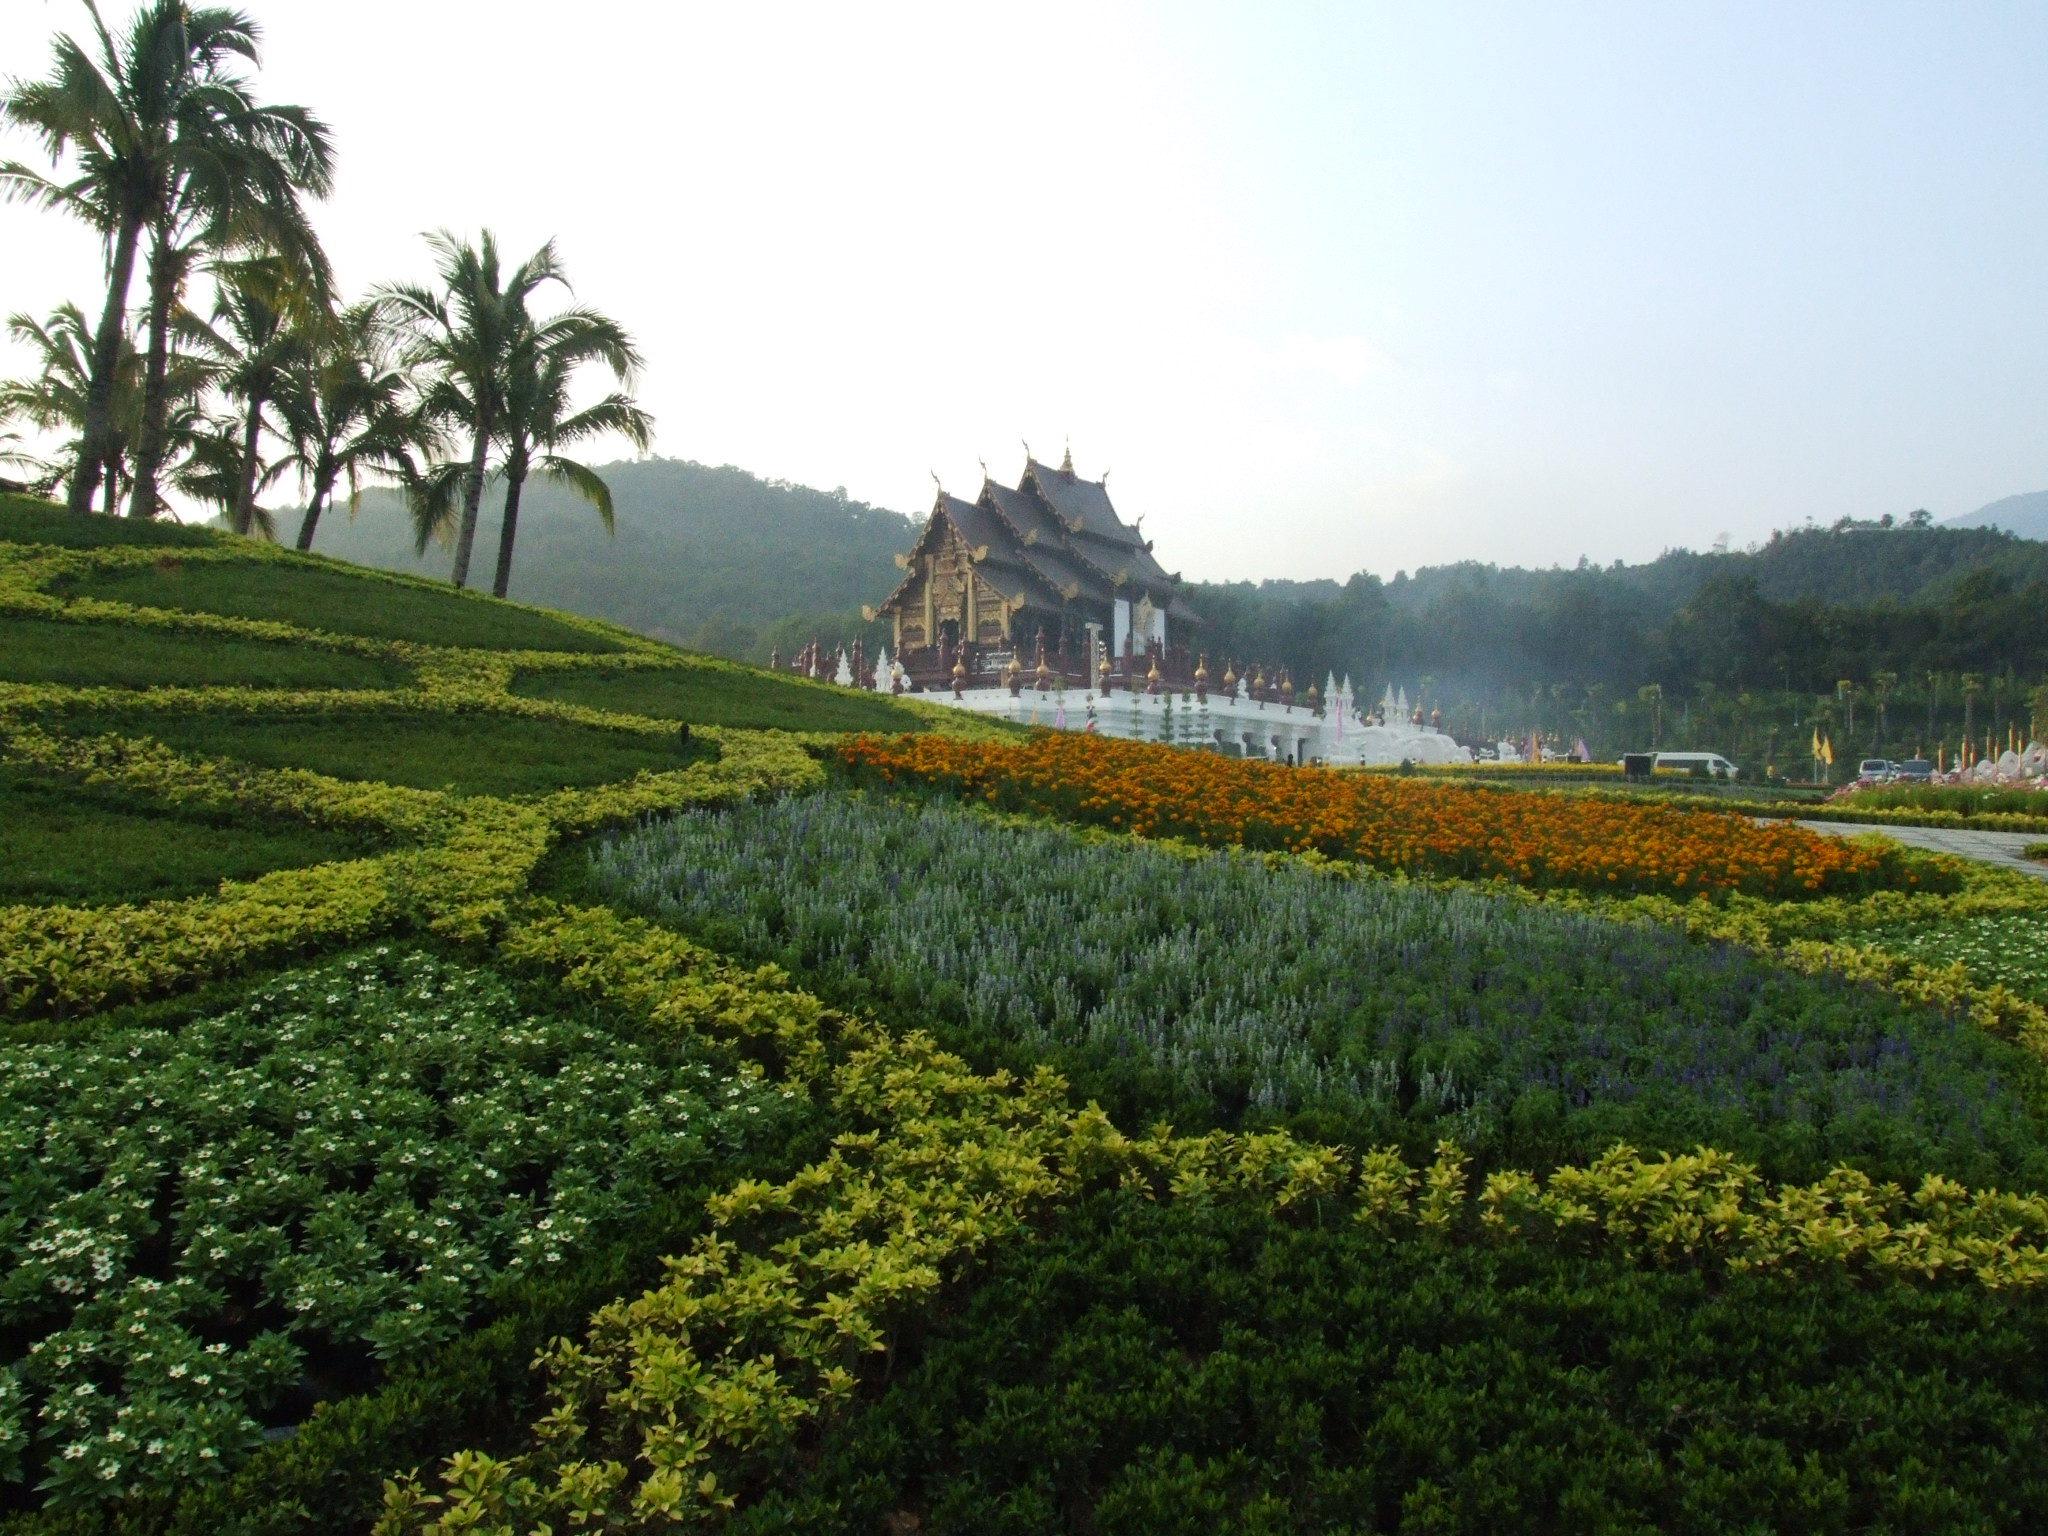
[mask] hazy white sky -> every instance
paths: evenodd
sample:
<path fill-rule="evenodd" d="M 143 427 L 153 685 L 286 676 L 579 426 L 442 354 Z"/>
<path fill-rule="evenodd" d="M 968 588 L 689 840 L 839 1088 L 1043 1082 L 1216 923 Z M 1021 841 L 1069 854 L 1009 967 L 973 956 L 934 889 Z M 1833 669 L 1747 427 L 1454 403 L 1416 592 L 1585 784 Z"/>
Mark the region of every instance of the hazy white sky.
<path fill-rule="evenodd" d="M 1335 575 L 1468 558 L 1524 563 L 1635 557 L 1815 519 L 1928 507 L 1941 517 L 2048 483 L 2048 5 L 1557 4 L 939 6 L 255 0 L 267 34 L 266 93 L 324 114 L 338 136 L 340 187 L 318 219 L 347 288 L 428 273 L 420 231 L 493 227 L 518 252 L 557 235 L 580 296 L 626 321 L 643 344 L 659 453 L 743 466 L 921 513 L 934 469 L 957 491 L 1063 446 L 1148 528 L 1168 566 L 1204 578 Z M 0 205 L 0 310 L 95 299 L 96 245 L 53 217 Z M 51 32 L 84 21 L 76 0 L 7 0 L 0 7 L 0 75 L 41 73 Z"/>

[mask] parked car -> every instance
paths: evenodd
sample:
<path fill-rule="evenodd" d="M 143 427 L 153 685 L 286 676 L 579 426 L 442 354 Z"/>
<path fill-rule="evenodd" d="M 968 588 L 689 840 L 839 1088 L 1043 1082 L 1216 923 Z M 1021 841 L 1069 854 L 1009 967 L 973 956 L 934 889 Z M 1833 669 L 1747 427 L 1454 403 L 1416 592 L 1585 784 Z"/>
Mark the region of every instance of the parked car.
<path fill-rule="evenodd" d="M 1895 779 L 1900 782 L 1930 782 L 1935 767 L 1931 761 L 1923 758 L 1915 758 L 1896 764 Z"/>
<path fill-rule="evenodd" d="M 1739 777 L 1739 768 L 1729 760 L 1718 754 L 1706 752 L 1657 752 L 1655 756 L 1655 768 L 1660 771 L 1691 773 L 1703 773 L 1708 777 L 1732 780 Z"/>
<path fill-rule="evenodd" d="M 1889 782 L 1897 776 L 1898 765 L 1884 758 L 1867 758 L 1858 763 L 1857 778 L 1883 783 Z"/>

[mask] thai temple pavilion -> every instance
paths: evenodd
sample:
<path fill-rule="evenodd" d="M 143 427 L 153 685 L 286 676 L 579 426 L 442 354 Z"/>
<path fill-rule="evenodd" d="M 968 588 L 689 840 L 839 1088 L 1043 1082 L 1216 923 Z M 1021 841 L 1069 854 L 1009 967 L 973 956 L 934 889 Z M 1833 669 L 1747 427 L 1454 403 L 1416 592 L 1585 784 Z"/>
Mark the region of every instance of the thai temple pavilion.
<path fill-rule="evenodd" d="M 888 620 L 892 644 L 871 659 L 860 642 L 831 656 L 815 639 L 798 654 L 793 669 L 814 678 L 891 694 L 920 690 L 942 704 L 1015 722 L 1296 762 L 1470 762 L 1470 754 L 1390 688 L 1378 709 L 1360 711 L 1347 678 L 1297 690 L 1286 670 L 1224 660 L 1221 678 L 1212 677 L 1204 651 L 1206 624 L 1185 597 L 1183 580 L 1155 560 L 1152 543 L 1117 514 L 1103 483 L 1077 476 L 1069 454 L 1056 470 L 1030 457 L 1014 490 L 985 477 L 973 501 L 940 490 L 914 549 L 897 559 L 907 574 L 887 599 L 864 616 Z"/>
<path fill-rule="evenodd" d="M 1013 671 L 1048 672 L 1068 685 L 1190 686 L 1201 653 L 1203 622 L 1183 596 L 1183 579 L 1158 563 L 1151 542 L 1118 515 L 1102 481 L 1076 475 L 1070 453 L 1057 469 L 1028 457 L 1014 490 L 986 477 L 973 501 L 940 490 L 915 548 L 896 559 L 906 574 L 893 593 L 867 616 L 890 622 L 895 658 L 908 685 L 933 692 L 984 685 Z"/>

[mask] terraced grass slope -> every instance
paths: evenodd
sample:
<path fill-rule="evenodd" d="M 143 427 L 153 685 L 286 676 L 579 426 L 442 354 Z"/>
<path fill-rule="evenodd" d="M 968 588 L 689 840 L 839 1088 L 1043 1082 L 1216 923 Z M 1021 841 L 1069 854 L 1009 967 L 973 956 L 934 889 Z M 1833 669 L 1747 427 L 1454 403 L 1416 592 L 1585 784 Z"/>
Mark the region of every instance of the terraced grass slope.
<path fill-rule="evenodd" d="M 930 718 L 913 706 L 681 652 L 607 625 L 454 591 L 440 584 L 277 551 L 204 529 L 99 518 L 78 520 L 31 498 L 1 496 L 0 704 L 9 720 L 65 742 L 94 738 L 149 739 L 182 755 L 371 784 L 515 797 L 627 780 L 718 757 L 712 738 L 682 739 L 678 724 L 795 732 L 926 729 Z M 227 831 L 220 808 L 181 806 L 106 783 L 79 795 L 52 773 L 47 750 L 15 753 L 0 790 L 10 812 L 0 843 L 8 868 L 0 890 L 19 901 L 109 900 L 195 894 L 219 882 L 363 851 L 378 840 L 357 826 L 346 835 L 272 814 L 245 821 L 240 838 Z"/>

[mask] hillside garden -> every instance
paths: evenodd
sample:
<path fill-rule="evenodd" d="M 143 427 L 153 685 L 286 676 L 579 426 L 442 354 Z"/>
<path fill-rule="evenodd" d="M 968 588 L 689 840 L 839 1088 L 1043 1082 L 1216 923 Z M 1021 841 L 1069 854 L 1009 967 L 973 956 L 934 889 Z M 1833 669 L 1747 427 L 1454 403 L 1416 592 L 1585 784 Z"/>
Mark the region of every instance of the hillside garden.
<path fill-rule="evenodd" d="M 842 1530 L 2026 1529 L 2045 1491 L 2035 1457 L 2048 1378 L 2048 1027 L 2039 881 L 1701 811 L 1375 777 L 1345 799 L 1314 774 L 1074 737 L 1024 736 L 961 716 L 683 654 L 611 627 L 168 526 L 78 518 L 18 499 L 0 507 L 0 819 L 5 1280 L 0 1280 L 0 1532 L 641 1530 L 691 1525 Z"/>

